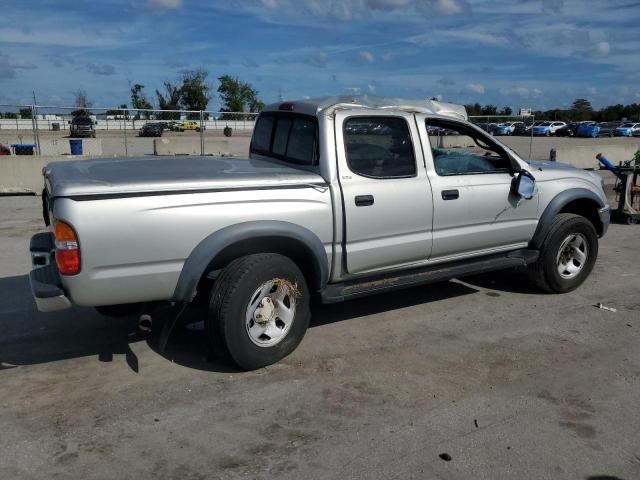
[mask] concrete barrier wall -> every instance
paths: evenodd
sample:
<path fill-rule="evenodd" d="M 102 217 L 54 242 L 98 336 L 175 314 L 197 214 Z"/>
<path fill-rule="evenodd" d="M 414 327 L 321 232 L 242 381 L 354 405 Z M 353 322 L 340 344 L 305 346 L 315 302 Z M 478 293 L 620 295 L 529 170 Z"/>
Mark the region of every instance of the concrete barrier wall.
<path fill-rule="evenodd" d="M 49 163 L 55 161 L 66 161 L 82 159 L 88 158 L 84 156 L 12 156 L 0 156 L 0 194 L 29 192 L 40 193 L 43 187 L 42 168 Z"/>
<path fill-rule="evenodd" d="M 635 153 L 640 148 L 640 144 L 625 144 L 615 145 L 609 144 L 601 145 L 595 144 L 580 146 L 560 146 L 555 148 L 556 156 L 556 161 L 571 164 L 579 168 L 593 168 L 599 165 L 595 155 L 600 152 L 614 164 L 618 164 L 621 161 L 627 161 L 633 159 Z"/>
<path fill-rule="evenodd" d="M 65 138 L 63 139 L 43 139 L 40 141 L 41 155 L 45 156 L 52 155 L 70 155 L 70 148 L 69 139 Z M 83 155 L 100 156 L 103 154 L 102 147 L 102 140 L 98 139 L 92 139 L 82 138 Z"/>
<path fill-rule="evenodd" d="M 200 155 L 201 151 L 200 142 L 192 138 L 158 138 L 154 140 L 154 155 Z M 205 154 L 210 155 L 223 155 L 248 156 L 250 137 L 232 137 L 227 138 L 205 139 Z"/>

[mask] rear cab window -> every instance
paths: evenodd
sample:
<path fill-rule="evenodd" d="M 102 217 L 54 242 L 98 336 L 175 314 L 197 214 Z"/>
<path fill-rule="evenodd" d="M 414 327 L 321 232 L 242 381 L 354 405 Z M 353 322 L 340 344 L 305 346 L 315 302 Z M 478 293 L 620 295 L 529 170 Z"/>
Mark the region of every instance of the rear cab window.
<path fill-rule="evenodd" d="M 293 113 L 267 112 L 260 115 L 255 126 L 250 148 L 250 153 L 273 158 L 289 163 L 305 166 L 314 166 L 318 164 L 319 153 L 318 136 L 318 123 L 316 117 Z"/>

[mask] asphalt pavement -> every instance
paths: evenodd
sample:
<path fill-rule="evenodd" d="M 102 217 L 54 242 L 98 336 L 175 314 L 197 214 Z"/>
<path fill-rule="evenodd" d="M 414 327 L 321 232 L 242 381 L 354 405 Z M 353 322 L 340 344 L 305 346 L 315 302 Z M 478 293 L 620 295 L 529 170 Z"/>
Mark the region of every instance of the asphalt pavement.
<path fill-rule="evenodd" d="M 239 372 L 210 357 L 199 323 L 177 329 L 164 355 L 157 351 L 157 328 L 149 336 L 138 331 L 136 318 L 111 319 L 84 307 L 50 314 L 38 313 L 28 290 L 28 237 L 42 228 L 40 204 L 36 197 L 0 197 L 0 479 L 225 479 L 248 478 L 309 479 L 640 479 L 640 226 L 613 225 L 601 243 L 599 259 L 591 276 L 580 289 L 565 295 L 541 295 L 519 272 L 500 272 L 386 294 L 330 306 L 314 305 L 312 326 L 296 352 L 276 365 L 250 373 Z M 595 307 L 599 303 L 615 308 L 615 312 Z"/>

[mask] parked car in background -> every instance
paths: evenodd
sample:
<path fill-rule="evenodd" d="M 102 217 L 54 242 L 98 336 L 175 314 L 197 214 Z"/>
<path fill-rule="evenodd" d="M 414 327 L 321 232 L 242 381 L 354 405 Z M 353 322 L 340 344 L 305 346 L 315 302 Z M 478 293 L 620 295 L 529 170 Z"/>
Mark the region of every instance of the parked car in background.
<path fill-rule="evenodd" d="M 164 130 L 164 126 L 160 123 L 147 123 L 139 130 L 138 137 L 162 137 Z"/>
<path fill-rule="evenodd" d="M 156 123 L 162 127 L 163 131 L 171 131 L 176 129 L 176 128 L 179 124 L 179 122 L 171 121 L 160 121 L 158 122 L 154 122 Z"/>
<path fill-rule="evenodd" d="M 183 122 L 177 126 L 177 131 L 183 132 L 186 131 L 195 131 L 199 132 L 200 130 L 200 126 L 199 122 L 195 121 L 187 121 Z"/>
<path fill-rule="evenodd" d="M 7 155 L 11 155 L 11 151 L 9 147 L 2 144 L 0 144 L 0 156 Z"/>
<path fill-rule="evenodd" d="M 607 136 L 612 138 L 614 131 L 618 125 L 618 123 L 609 123 L 603 122 L 601 123 L 583 123 L 579 125 L 575 132 L 575 136 L 584 137 L 589 137 L 594 138 Z"/>
<path fill-rule="evenodd" d="M 515 131 L 516 125 L 521 125 L 524 127 L 524 122 L 504 122 L 506 123 L 499 124 L 495 126 L 493 134 L 497 136 L 504 135 L 513 135 Z"/>
<path fill-rule="evenodd" d="M 548 122 L 543 122 L 539 125 L 533 127 L 533 136 L 550 136 L 555 134 L 557 130 L 558 130 L 566 125 L 566 122 L 556 121 L 546 121 Z"/>
<path fill-rule="evenodd" d="M 483 130 L 488 133 L 493 134 L 495 130 L 497 124 L 492 122 L 478 122 L 474 124 Z"/>
<path fill-rule="evenodd" d="M 514 128 L 513 135 L 520 136 L 527 136 L 531 135 L 531 132 L 532 124 L 527 125 L 526 123 L 522 122 L 516 122 L 516 124 Z"/>
<path fill-rule="evenodd" d="M 70 129 L 70 137 L 88 137 L 95 138 L 96 136 L 95 127 L 94 127 L 97 122 L 94 122 L 91 118 L 87 117 L 76 117 L 69 121 Z"/>
<path fill-rule="evenodd" d="M 571 122 L 562 127 L 557 130 L 556 130 L 555 134 L 556 136 L 567 137 L 571 137 L 575 136 L 575 133 L 577 129 L 580 124 L 579 123 Z"/>
<path fill-rule="evenodd" d="M 626 122 L 620 126 L 615 128 L 613 132 L 614 136 L 624 136 L 629 137 L 636 136 L 640 136 L 640 123 L 632 122 Z"/>

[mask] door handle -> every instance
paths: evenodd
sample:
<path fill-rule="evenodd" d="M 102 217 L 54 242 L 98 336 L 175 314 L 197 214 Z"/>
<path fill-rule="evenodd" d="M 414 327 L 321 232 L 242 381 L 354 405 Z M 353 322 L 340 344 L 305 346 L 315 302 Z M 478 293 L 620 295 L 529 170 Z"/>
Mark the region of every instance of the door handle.
<path fill-rule="evenodd" d="M 459 198 L 459 192 L 456 188 L 452 190 L 443 190 L 441 193 L 443 201 L 444 200 L 454 200 Z"/>
<path fill-rule="evenodd" d="M 355 197 L 355 205 L 359 207 L 364 206 L 369 206 L 374 204 L 374 199 L 373 195 L 359 195 Z"/>

